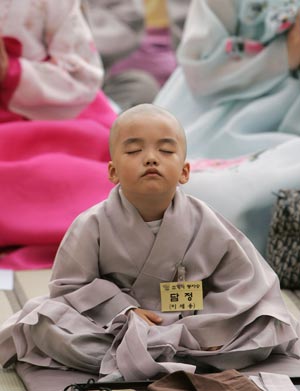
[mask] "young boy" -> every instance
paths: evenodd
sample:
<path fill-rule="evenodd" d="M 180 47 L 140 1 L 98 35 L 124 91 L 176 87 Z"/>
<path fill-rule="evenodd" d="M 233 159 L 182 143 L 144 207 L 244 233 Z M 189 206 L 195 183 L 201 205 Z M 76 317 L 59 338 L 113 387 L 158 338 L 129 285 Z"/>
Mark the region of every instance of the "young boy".
<path fill-rule="evenodd" d="M 110 137 L 111 160 L 108 168 L 110 180 L 116 185 L 108 199 L 83 213 L 74 221 L 62 242 L 57 254 L 49 287 L 51 296 L 29 301 L 22 311 L 8 321 L 0 333 L 0 361 L 4 366 L 16 359 L 40 366 L 65 367 L 106 375 L 119 374 L 127 380 L 152 378 L 159 374 L 180 369 L 194 371 L 196 365 L 209 364 L 219 369 L 244 367 L 264 359 L 274 352 L 299 357 L 299 326 L 288 312 L 281 298 L 278 280 L 275 274 L 245 236 L 201 201 L 185 194 L 178 186 L 189 180 L 189 163 L 185 161 L 186 145 L 184 130 L 173 116 L 161 108 L 147 104 L 137 106 L 121 114 L 112 127 Z"/>

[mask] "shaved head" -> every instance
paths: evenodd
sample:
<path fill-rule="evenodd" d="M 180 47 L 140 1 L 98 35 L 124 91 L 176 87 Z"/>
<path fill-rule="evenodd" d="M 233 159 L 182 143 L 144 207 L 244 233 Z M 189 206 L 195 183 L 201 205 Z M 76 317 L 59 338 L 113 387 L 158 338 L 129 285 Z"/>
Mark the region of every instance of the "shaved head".
<path fill-rule="evenodd" d="M 161 116 L 162 120 L 170 122 L 170 126 L 177 132 L 180 137 L 181 145 L 184 152 L 184 156 L 186 156 L 186 139 L 185 132 L 183 128 L 177 119 L 170 113 L 166 110 L 158 106 L 151 104 L 140 104 L 129 109 L 120 114 L 114 122 L 110 131 L 109 146 L 111 158 L 113 158 L 114 152 L 114 147 L 117 140 L 117 136 L 123 127 L 128 127 L 132 124 L 138 119 L 140 120 L 142 118 L 146 121 L 152 120 L 150 119 L 154 117 L 157 118 Z"/>

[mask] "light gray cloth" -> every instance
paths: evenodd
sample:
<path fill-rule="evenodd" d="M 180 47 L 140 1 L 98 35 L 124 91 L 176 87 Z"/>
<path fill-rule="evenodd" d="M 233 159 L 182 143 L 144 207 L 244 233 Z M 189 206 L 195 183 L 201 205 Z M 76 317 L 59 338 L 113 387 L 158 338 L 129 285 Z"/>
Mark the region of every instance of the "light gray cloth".
<path fill-rule="evenodd" d="M 155 97 L 158 93 L 160 89 L 159 83 L 156 81 L 155 77 L 144 71 L 135 69 L 121 72 L 120 74 L 109 76 L 104 79 L 103 90 L 123 111 L 141 103 L 152 103 Z"/>
<path fill-rule="evenodd" d="M 263 391 L 295 391 L 297 390 L 295 386 L 293 384 L 290 378 L 286 375 L 279 374 L 267 373 L 262 372 L 257 376 L 250 376 L 250 380 L 251 380 Z"/>
<path fill-rule="evenodd" d="M 61 244 L 54 264 L 52 277 L 49 286 L 51 296 L 28 301 L 23 310 L 7 320 L 0 332 L 0 362 L 4 364 L 16 356 L 21 361 L 41 366 L 58 367 L 72 366 L 75 360 L 80 363 L 80 369 L 93 373 L 101 360 L 99 371 L 101 375 L 108 375 L 118 370 L 126 380 L 154 378 L 158 373 L 166 373 L 181 369 L 193 372 L 197 363 L 204 363 L 223 369 L 245 367 L 266 358 L 273 352 L 299 357 L 299 325 L 289 313 L 281 297 L 278 280 L 275 274 L 246 237 L 204 203 L 177 190 L 174 200 L 166 211 L 159 231 L 156 237 L 134 207 L 126 200 L 118 186 L 112 190 L 108 199 L 80 215 L 71 226 Z M 160 282 L 174 281 L 178 266 L 183 264 L 186 269 L 186 277 L 188 281 L 202 280 L 204 288 L 204 308 L 196 313 L 190 312 L 160 313 Z M 127 315 L 118 315 L 121 311 L 131 305 L 155 311 L 164 319 L 161 325 L 150 326 L 132 311 Z M 65 332 L 71 335 L 68 339 L 71 343 L 65 355 L 61 347 L 66 345 Z M 206 347 L 222 345 L 218 351 L 206 351 Z M 70 358 L 72 348 L 75 358 Z M 110 327 L 105 326 L 112 320 Z"/>
<path fill-rule="evenodd" d="M 101 0 L 82 0 L 83 12 L 90 26 L 99 55 L 102 60 L 106 73 L 103 88 L 104 92 L 123 110 L 142 103 L 152 103 L 159 91 L 162 80 L 168 77 L 174 68 L 170 65 L 170 72 L 167 65 L 164 72 L 164 63 L 168 64 L 174 56 L 170 55 L 169 51 L 173 53 L 180 41 L 190 0 L 177 0 L 167 1 L 167 8 L 170 24 L 170 33 L 173 49 L 164 36 L 150 39 L 147 48 L 136 58 L 132 58 L 131 62 L 122 65 L 122 60 L 126 61 L 135 51 L 145 45 L 145 37 L 147 33 L 144 17 L 145 17 L 144 0 L 119 1 Z M 121 65 L 121 70 L 112 70 L 114 64 Z M 161 74 L 157 73 L 157 69 L 162 69 Z M 152 60 L 157 57 L 157 62 Z"/>
<path fill-rule="evenodd" d="M 140 44 L 145 31 L 145 22 L 144 18 L 145 14 L 144 4 L 144 0 L 82 0 L 82 5 L 84 14 L 89 24 L 95 40 L 96 46 L 106 68 L 135 50 Z M 167 7 L 168 13 L 170 20 L 170 27 L 174 49 L 177 47 L 180 42 L 189 6 L 191 0 L 167 0 Z"/>

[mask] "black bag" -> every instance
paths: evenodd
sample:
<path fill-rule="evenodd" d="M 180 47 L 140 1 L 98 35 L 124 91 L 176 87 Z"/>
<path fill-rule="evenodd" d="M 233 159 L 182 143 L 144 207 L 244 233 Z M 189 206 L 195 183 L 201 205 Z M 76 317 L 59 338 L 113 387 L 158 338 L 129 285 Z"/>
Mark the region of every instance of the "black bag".
<path fill-rule="evenodd" d="M 268 238 L 266 259 L 279 277 L 281 288 L 288 289 L 300 289 L 300 190 L 279 190 L 273 211 Z"/>
<path fill-rule="evenodd" d="M 63 391 L 90 391 L 94 390 L 107 391 L 118 390 L 131 389 L 143 391 L 147 391 L 147 386 L 153 382 L 151 381 L 130 381 L 108 382 L 97 382 L 93 379 L 91 379 L 86 383 L 72 384 L 66 387 Z"/>

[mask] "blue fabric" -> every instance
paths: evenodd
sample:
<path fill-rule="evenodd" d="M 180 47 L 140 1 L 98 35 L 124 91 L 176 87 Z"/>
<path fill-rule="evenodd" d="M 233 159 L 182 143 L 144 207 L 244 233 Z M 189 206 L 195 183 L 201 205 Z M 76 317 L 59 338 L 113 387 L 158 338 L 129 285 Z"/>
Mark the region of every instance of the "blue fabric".
<path fill-rule="evenodd" d="M 188 149 L 188 159 L 193 160 L 201 158 L 216 159 L 230 159 L 247 155 L 247 161 L 228 168 L 218 169 L 207 169 L 192 172 L 190 183 L 186 185 L 186 190 L 191 194 L 203 199 L 227 217 L 251 239 L 258 249 L 264 254 L 272 207 L 275 198 L 272 193 L 281 188 L 300 188 L 300 83 L 296 74 L 289 71 L 287 52 L 286 37 L 294 21 L 299 8 L 299 1 L 271 0 L 267 1 L 239 0 L 193 0 L 186 23 L 185 32 L 177 53 L 179 65 L 157 97 L 154 103 L 167 109 L 176 116 L 186 130 Z M 226 50 L 232 47 L 239 50 Z"/>

